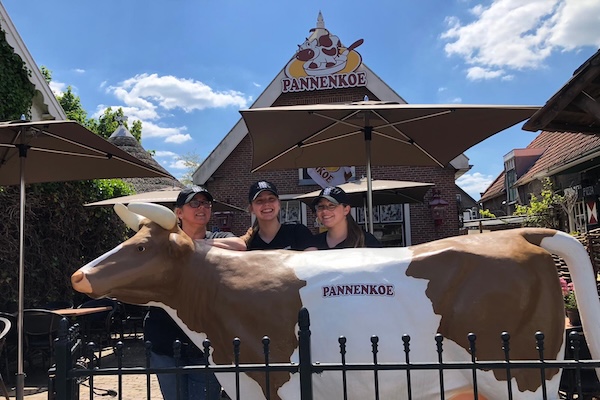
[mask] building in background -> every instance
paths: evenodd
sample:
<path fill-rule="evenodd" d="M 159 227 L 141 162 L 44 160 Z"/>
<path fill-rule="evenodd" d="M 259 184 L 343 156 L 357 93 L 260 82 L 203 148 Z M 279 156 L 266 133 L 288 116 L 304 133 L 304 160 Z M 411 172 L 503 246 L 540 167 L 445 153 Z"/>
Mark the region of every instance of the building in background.
<path fill-rule="evenodd" d="M 515 149 L 504 156 L 504 169 L 483 194 L 479 202 L 483 209 L 488 209 L 497 216 L 513 215 L 516 204 L 529 204 L 531 194 L 540 195 L 543 178 L 550 178 L 556 191 L 561 194 L 570 193 L 576 196 L 571 218 L 575 224 L 570 226 L 567 217 L 563 222 L 563 230 L 575 230 L 582 233 L 598 227 L 598 206 L 600 189 L 600 50 L 579 67 L 568 82 L 547 101 L 545 105 L 526 122 L 523 128 L 530 131 L 543 130 L 525 149 Z"/>
<path fill-rule="evenodd" d="M 298 57 L 293 56 L 250 108 L 306 104 L 331 103 L 348 103 L 367 99 L 407 103 L 404 99 L 400 96 L 363 63 L 360 54 L 361 46 L 368 46 L 359 37 L 340 38 L 326 28 L 320 12 L 316 28 L 310 30 L 310 37 L 301 44 Z M 320 188 L 304 169 L 295 169 L 250 173 L 252 156 L 251 143 L 246 126 L 241 118 L 193 174 L 193 183 L 206 186 L 217 199 L 239 207 L 247 208 L 247 192 L 251 183 L 263 179 L 271 181 L 277 185 L 282 199 L 282 222 L 301 222 L 316 231 L 315 215 L 310 208 L 292 197 L 316 190 Z M 436 223 L 428 204 L 433 197 L 433 191 L 426 196 L 423 204 L 400 205 L 401 216 L 393 221 L 379 221 L 379 207 L 375 207 L 374 233 L 387 245 L 410 245 L 459 234 L 459 224 L 455 179 L 470 168 L 467 157 L 460 155 L 445 168 L 434 167 L 372 166 L 372 178 L 435 183 L 436 192 L 448 203 L 441 223 Z M 234 213 L 219 217 L 221 227 L 238 234 L 243 234 L 252 223 L 249 214 Z M 354 178 L 358 179 L 366 175 L 365 166 L 354 165 Z M 290 43 L 290 53 L 294 52 L 299 46 L 295 43 Z M 347 47 L 340 45 L 341 53 L 336 45 L 350 43 Z M 358 220 L 361 212 L 355 210 Z"/>

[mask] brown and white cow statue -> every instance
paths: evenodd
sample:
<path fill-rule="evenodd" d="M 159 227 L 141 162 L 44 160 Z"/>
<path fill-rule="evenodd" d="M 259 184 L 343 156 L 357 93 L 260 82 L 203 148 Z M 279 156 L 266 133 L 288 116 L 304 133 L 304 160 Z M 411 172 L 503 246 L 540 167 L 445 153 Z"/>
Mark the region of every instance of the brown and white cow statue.
<path fill-rule="evenodd" d="M 507 330 L 511 334 L 510 353 L 512 359 L 536 360 L 535 331 L 545 332 L 545 355 L 547 359 L 563 359 L 565 348 L 565 318 L 562 293 L 551 253 L 561 256 L 567 263 L 574 283 L 587 341 L 594 359 L 600 359 L 600 305 L 589 257 L 579 242 L 567 234 L 547 229 L 518 229 L 485 234 L 454 237 L 405 248 L 359 249 L 301 252 L 283 250 L 242 252 L 224 250 L 193 241 L 177 227 L 175 215 L 167 208 L 155 204 L 133 203 L 128 206 L 116 205 L 117 213 L 138 233 L 114 249 L 78 270 L 72 275 L 72 285 L 78 291 L 95 298 L 110 297 L 128 303 L 163 307 L 199 347 L 207 336 L 212 342 L 211 361 L 217 364 L 233 364 L 232 339 L 238 336 L 242 342 L 241 363 L 262 363 L 264 358 L 261 340 L 265 335 L 271 338 L 270 362 L 297 362 L 297 315 L 302 306 L 310 311 L 313 361 L 339 362 L 338 336 L 347 337 L 347 362 L 372 362 L 370 336 L 380 336 L 378 362 L 404 362 L 401 334 L 411 335 L 411 362 L 436 362 L 434 335 L 440 332 L 444 337 L 444 361 L 470 361 L 468 332 L 477 334 L 477 355 L 479 360 L 503 360 L 500 333 Z M 295 399 L 299 397 L 298 374 L 271 374 L 271 388 L 265 387 L 264 376 L 242 374 L 241 391 L 245 399 L 264 399 L 268 389 L 273 399 Z M 540 371 L 531 369 L 514 369 L 511 376 L 516 399 L 542 399 Z M 445 399 L 473 398 L 471 371 L 448 370 L 444 372 Z M 478 399 L 507 398 L 505 371 L 495 370 L 478 373 Z M 433 399 L 439 390 L 437 371 L 417 371 L 410 375 L 414 399 Z M 343 398 L 340 373 L 326 372 L 313 378 L 315 399 Z M 405 373 L 401 371 L 380 371 L 379 386 L 382 399 L 395 398 L 406 391 Z M 373 391 L 373 373 L 356 371 L 348 381 L 350 398 L 371 398 Z M 546 371 L 547 389 L 552 399 L 557 396 L 560 377 L 560 370 L 550 368 Z M 217 376 L 227 392 L 235 393 L 234 375 L 224 373 Z"/>

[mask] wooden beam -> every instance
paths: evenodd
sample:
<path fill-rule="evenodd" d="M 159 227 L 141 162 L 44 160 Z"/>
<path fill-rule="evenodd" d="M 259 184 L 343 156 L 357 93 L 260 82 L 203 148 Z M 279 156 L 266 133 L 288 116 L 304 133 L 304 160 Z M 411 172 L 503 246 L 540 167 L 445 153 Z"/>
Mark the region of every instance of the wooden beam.
<path fill-rule="evenodd" d="M 544 131 L 557 132 L 570 132 L 579 133 L 600 135 L 600 124 L 598 125 L 589 126 L 567 123 L 559 123 L 551 122 L 543 128 Z"/>
<path fill-rule="evenodd" d="M 573 100 L 573 104 L 580 108 L 593 118 L 600 123 L 600 105 L 594 98 L 590 96 L 584 91 Z"/>
<path fill-rule="evenodd" d="M 539 130 L 547 130 L 547 126 L 557 117 L 559 113 L 567 107 L 572 101 L 586 89 L 587 85 L 592 84 L 600 74 L 600 50 L 576 71 L 574 75 L 562 88 L 551 97 L 541 109 L 537 112 L 523 125 L 523 129 L 535 132 Z"/>

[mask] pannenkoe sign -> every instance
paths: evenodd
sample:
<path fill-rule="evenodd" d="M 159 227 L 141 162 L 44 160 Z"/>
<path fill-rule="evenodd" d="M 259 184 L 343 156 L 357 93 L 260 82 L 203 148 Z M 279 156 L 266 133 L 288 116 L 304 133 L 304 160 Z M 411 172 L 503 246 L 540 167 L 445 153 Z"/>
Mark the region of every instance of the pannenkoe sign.
<path fill-rule="evenodd" d="M 348 47 L 344 46 L 339 38 L 331 33 L 325 28 L 322 19 L 318 19 L 317 28 L 310 29 L 311 35 L 299 47 L 294 57 L 285 67 L 286 78 L 282 79 L 282 93 L 357 87 L 367 86 L 367 78 L 365 71 L 356 71 L 362 63 L 362 57 L 354 50 L 363 43 L 363 39 L 357 40 Z"/>

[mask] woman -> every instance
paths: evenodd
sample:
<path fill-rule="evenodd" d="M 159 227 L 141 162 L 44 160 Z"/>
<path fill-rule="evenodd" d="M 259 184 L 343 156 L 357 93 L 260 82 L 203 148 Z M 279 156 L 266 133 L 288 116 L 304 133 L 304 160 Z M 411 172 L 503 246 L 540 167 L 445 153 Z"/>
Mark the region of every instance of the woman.
<path fill-rule="evenodd" d="M 151 307 L 144 321 L 144 339 L 152 343 L 150 362 L 152 368 L 169 368 L 177 366 L 204 365 L 204 354 L 188 337 L 163 309 Z M 182 230 L 191 238 L 218 247 L 236 250 L 246 250 L 245 242 L 228 232 L 216 232 L 206 231 L 211 215 L 213 197 L 206 189 L 197 186 L 183 188 L 177 197 L 175 212 Z M 180 375 L 180 397 L 177 397 L 177 374 L 157 374 L 158 380 L 164 400 L 184 399 L 205 400 L 219 399 L 221 387 L 213 374 L 205 375 L 202 371 Z M 182 343 L 181 350 L 181 357 L 178 362 L 174 357 L 173 344 L 176 339 Z M 209 392 L 205 393 L 207 385 Z"/>
<path fill-rule="evenodd" d="M 250 187 L 248 196 L 250 213 L 255 216 L 254 224 L 242 238 L 246 243 L 248 250 L 282 249 L 300 250 L 304 250 L 310 246 L 313 236 L 309 229 L 303 224 L 281 224 L 279 218 L 281 206 L 277 189 L 273 183 L 263 180 L 255 183 Z"/>
<path fill-rule="evenodd" d="M 371 234 L 361 229 L 352 216 L 350 212 L 349 199 L 344 190 L 338 187 L 329 187 L 322 189 L 319 195 L 313 202 L 313 207 L 316 211 L 317 217 L 321 224 L 328 230 L 313 237 L 313 245 L 318 249 L 334 249 L 360 247 L 382 247 L 381 243 Z"/>

